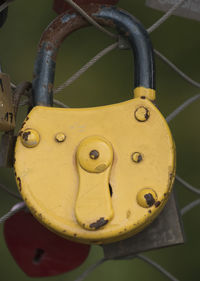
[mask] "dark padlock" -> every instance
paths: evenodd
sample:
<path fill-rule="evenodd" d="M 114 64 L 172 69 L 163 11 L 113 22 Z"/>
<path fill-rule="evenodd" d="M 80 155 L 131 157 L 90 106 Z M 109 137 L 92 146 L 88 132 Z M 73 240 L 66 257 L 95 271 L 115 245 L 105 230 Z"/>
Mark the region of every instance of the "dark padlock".
<path fill-rule="evenodd" d="M 58 234 L 76 241 L 87 243 L 109 243 L 127 238 L 141 231 L 155 219 L 163 209 L 171 193 L 173 181 L 175 176 L 175 149 L 173 140 L 167 124 L 162 115 L 152 102 L 155 98 L 155 78 L 153 50 L 148 34 L 139 22 L 128 13 L 114 7 L 95 5 L 87 5 L 86 12 L 101 24 L 116 27 L 120 34 L 128 40 L 134 54 L 135 72 L 135 79 L 134 99 L 118 104 L 101 107 L 85 109 L 64 109 L 52 108 L 55 61 L 58 48 L 65 37 L 72 32 L 89 24 L 81 16 L 75 13 L 61 15 L 54 20 L 44 32 L 40 42 L 35 68 L 33 87 L 33 101 L 35 106 L 26 119 L 17 141 L 15 153 L 16 158 L 15 167 L 17 184 L 22 196 L 33 215 L 44 225 Z"/>

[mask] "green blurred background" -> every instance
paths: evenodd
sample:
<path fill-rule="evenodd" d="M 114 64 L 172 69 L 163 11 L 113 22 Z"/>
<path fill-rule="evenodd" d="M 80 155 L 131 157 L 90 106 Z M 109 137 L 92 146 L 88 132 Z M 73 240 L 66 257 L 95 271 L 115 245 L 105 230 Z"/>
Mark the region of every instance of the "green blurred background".
<path fill-rule="evenodd" d="M 13 82 L 17 84 L 24 80 L 32 81 L 32 76 L 38 41 L 44 29 L 56 15 L 52 8 L 52 0 L 17 0 L 10 5 L 8 20 L 0 32 L 1 43 L 0 48 L 0 61 L 4 72 L 9 73 Z M 133 83 L 133 65 L 130 51 L 115 50 L 100 61 L 64 91 L 56 95 L 56 98 L 72 107 L 84 107 L 102 105 L 120 102 L 131 98 Z M 173 16 L 151 35 L 154 47 L 161 52 L 195 80 L 199 80 L 200 50 L 200 41 L 199 36 L 200 22 Z M 192 281 L 200 280 L 199 254 L 200 248 L 199 238 L 200 232 L 199 214 L 200 206 L 184 216 L 183 220 L 187 239 L 185 246 L 178 246 L 147 253 L 147 256 L 152 258 L 163 266 L 182 281 L 188 280 Z M 189 107 L 174 120 L 170 125 L 177 147 L 177 173 L 192 184 L 198 187 L 199 181 L 199 157 L 200 150 L 199 146 L 200 140 L 199 125 L 199 109 L 200 101 L 196 101 L 193 105 Z M 68 78 L 93 56 L 99 51 L 113 42 L 109 37 L 92 27 L 91 27 L 72 34 L 62 45 L 58 56 L 55 86 L 57 86 Z M 166 116 L 174 110 L 178 105 L 199 92 L 197 88 L 193 87 L 181 78 L 165 64 L 156 57 L 157 81 L 157 102 L 162 113 Z M 122 281 L 129 281 L 133 280 L 142 281 L 158 280 L 163 281 L 168 279 L 148 265 L 138 260 L 131 260 L 127 261 L 109 261 L 94 271 L 86 280 L 91 281 L 109 280 Z M 6 247 L 3 235 L 3 226 L 1 226 L 0 237 L 0 280 L 4 281 L 25 280 L 37 279 L 27 277 L 16 264 Z M 144 0 L 121 0 L 118 5 L 127 10 L 139 19 L 147 28 L 164 14 L 146 7 Z M 92 247 L 89 257 L 81 267 L 67 274 L 50 278 L 41 278 L 37 280 L 72 280 L 91 264 L 103 256 L 102 250 L 98 247 Z M 179 203 L 181 207 L 188 203 L 196 198 L 194 194 L 186 190 L 179 184 L 175 183 Z M 8 211 L 16 201 L 0 189 L 0 216 Z M 0 169 L 0 181 L 16 191 L 16 186 L 12 170 L 6 169 Z M 20 124 L 25 113 L 22 109 Z"/>

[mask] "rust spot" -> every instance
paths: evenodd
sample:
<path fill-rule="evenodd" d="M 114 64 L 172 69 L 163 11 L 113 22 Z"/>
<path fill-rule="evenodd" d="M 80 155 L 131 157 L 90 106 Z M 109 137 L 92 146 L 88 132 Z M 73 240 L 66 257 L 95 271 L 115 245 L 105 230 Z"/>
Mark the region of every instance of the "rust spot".
<path fill-rule="evenodd" d="M 78 234 L 74 233 L 74 237 L 77 237 L 77 235 Z"/>
<path fill-rule="evenodd" d="M 142 99 L 146 99 L 146 97 L 144 96 L 139 97 Z"/>
<path fill-rule="evenodd" d="M 32 206 L 28 208 L 30 209 L 32 213 L 37 214 L 37 212 L 34 207 L 33 208 Z"/>
<path fill-rule="evenodd" d="M 23 133 L 23 131 L 20 131 L 18 134 L 18 136 L 21 136 Z"/>
<path fill-rule="evenodd" d="M 131 215 L 131 211 L 129 209 L 126 214 L 126 218 L 128 219 Z"/>
<path fill-rule="evenodd" d="M 105 225 L 108 223 L 108 220 L 105 220 L 102 216 L 100 219 L 95 222 L 90 224 L 90 228 L 92 228 L 96 229 L 96 230 Z"/>
<path fill-rule="evenodd" d="M 22 138 L 26 141 L 28 141 L 28 136 L 32 133 L 29 131 L 27 131 L 23 133 Z"/>
<path fill-rule="evenodd" d="M 155 200 L 152 194 L 150 193 L 146 194 L 145 193 L 144 197 L 148 206 L 150 206 L 150 207 L 154 205 L 155 201 Z"/>
<path fill-rule="evenodd" d="M 156 208 L 160 206 L 161 202 L 160 201 L 156 201 L 158 202 L 155 202 L 155 206 Z"/>
<path fill-rule="evenodd" d="M 148 210 L 148 213 L 152 213 L 152 211 L 150 210 Z"/>
<path fill-rule="evenodd" d="M 169 176 L 170 180 L 174 179 L 173 178 L 173 173 L 170 173 Z"/>
<path fill-rule="evenodd" d="M 54 84 L 50 83 L 48 85 L 48 92 L 51 93 L 53 89 L 53 85 Z"/>
<path fill-rule="evenodd" d="M 48 43 L 45 47 L 45 49 L 47 52 L 52 50 L 52 46 L 49 44 Z M 50 28 L 50 30 L 51 30 L 51 29 Z"/>
<path fill-rule="evenodd" d="M 66 233 L 66 230 L 63 230 L 63 233 Z"/>
<path fill-rule="evenodd" d="M 104 171 L 106 168 L 107 167 L 106 164 L 102 164 L 98 165 L 95 169 L 95 171 L 100 172 Z"/>
<path fill-rule="evenodd" d="M 145 115 L 145 119 L 148 120 L 149 116 L 149 114 L 147 112 Z"/>
<path fill-rule="evenodd" d="M 29 119 L 28 115 L 25 120 L 26 121 L 30 120 Z"/>
<path fill-rule="evenodd" d="M 124 35 L 128 37 L 130 36 L 130 32 L 128 31 L 126 31 Z"/>
<path fill-rule="evenodd" d="M 45 48 L 47 52 L 51 52 L 51 58 L 54 62 L 56 59 L 56 55 L 60 45 L 65 37 L 66 37 L 75 30 L 82 28 L 80 27 L 88 26 L 89 24 L 82 16 L 77 13 L 74 14 L 73 10 L 70 10 L 72 11 L 65 15 L 62 14 L 55 19 L 43 33 L 39 44 L 39 48 L 38 53 L 43 48 Z M 115 24 L 114 20 L 110 20 L 98 17 L 98 13 L 101 9 L 101 5 L 99 4 L 94 4 L 96 5 L 89 4 L 91 5 L 83 5 L 82 7 L 87 13 L 89 15 L 99 23 L 103 25 L 106 25 L 114 28 Z"/>
<path fill-rule="evenodd" d="M 38 215 L 42 220 L 43 216 L 40 212 Z"/>
<path fill-rule="evenodd" d="M 21 181 L 20 177 L 17 177 L 18 184 L 19 188 L 20 193 L 21 192 L 22 184 L 21 186 Z"/>
<path fill-rule="evenodd" d="M 90 240 L 92 243 L 97 244 L 102 244 L 102 241 L 94 240 Z"/>
<path fill-rule="evenodd" d="M 24 126 L 25 126 L 26 122 L 23 122 L 21 128 L 22 130 Z"/>

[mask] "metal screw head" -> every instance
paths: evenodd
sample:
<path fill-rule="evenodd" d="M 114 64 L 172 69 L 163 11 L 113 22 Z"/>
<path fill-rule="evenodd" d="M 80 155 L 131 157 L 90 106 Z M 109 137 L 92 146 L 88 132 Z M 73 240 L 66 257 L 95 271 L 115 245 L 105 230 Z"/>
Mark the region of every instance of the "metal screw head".
<path fill-rule="evenodd" d="M 137 108 L 135 112 L 135 116 L 136 120 L 140 122 L 144 122 L 148 120 L 150 116 L 150 112 L 149 111 L 146 107 L 142 106 L 138 108 Z"/>
<path fill-rule="evenodd" d="M 96 150 L 92 150 L 90 153 L 90 158 L 94 160 L 96 160 L 99 156 L 99 152 Z"/>
<path fill-rule="evenodd" d="M 66 135 L 63 133 L 57 133 L 55 137 L 56 141 L 59 142 L 64 142 L 66 138 Z"/>
<path fill-rule="evenodd" d="M 140 190 L 137 195 L 137 202 L 140 206 L 144 208 L 148 208 L 152 206 L 156 203 L 157 199 L 157 195 L 155 191 L 153 189 L 149 188 L 145 188 L 141 190 Z"/>
<path fill-rule="evenodd" d="M 38 132 L 32 129 L 26 129 L 23 133 L 22 131 L 21 137 L 21 141 L 24 146 L 28 148 L 32 148 L 38 145 L 40 141 L 40 137 Z"/>
<path fill-rule="evenodd" d="M 143 159 L 142 154 L 138 152 L 134 152 L 131 157 L 132 161 L 136 163 L 140 163 Z"/>

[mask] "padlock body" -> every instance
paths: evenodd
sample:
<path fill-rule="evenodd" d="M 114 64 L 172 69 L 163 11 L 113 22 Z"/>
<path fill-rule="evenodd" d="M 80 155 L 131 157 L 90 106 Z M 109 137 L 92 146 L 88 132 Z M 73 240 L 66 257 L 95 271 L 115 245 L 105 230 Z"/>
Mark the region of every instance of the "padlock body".
<path fill-rule="evenodd" d="M 0 73 L 0 131 L 9 131 L 15 128 L 15 123 L 14 109 L 13 105 L 12 100 L 12 95 L 10 83 L 10 78 L 7 74 L 3 73 Z"/>
<path fill-rule="evenodd" d="M 72 109 L 65 109 L 37 106 L 30 112 L 18 137 L 15 150 L 15 165 L 16 179 L 20 193 L 34 216 L 44 225 L 51 230 L 64 237 L 85 243 L 108 243 L 127 238 L 140 231 L 153 221 L 163 208 L 170 194 L 175 174 L 175 147 L 170 131 L 166 122 L 159 110 L 147 99 L 137 98 L 118 104 L 92 108 Z M 92 159 L 100 162 L 101 147 L 107 162 L 101 163 L 94 169 L 90 166 Z M 105 214 L 109 217 L 106 224 L 100 224 L 99 227 L 88 229 L 91 225 L 96 226 L 98 222 L 102 222 L 104 218 L 102 206 L 105 206 Z M 29 130 L 33 130 L 38 137 L 33 136 L 29 142 L 35 146 L 30 147 L 26 146 L 27 132 L 32 136 Z M 96 138 L 98 146 L 97 150 L 91 144 Z M 90 159 L 88 158 L 87 145 L 91 151 Z M 89 216 L 89 222 L 88 227 L 84 226 L 88 221 Z M 95 151 L 100 151 L 100 157 Z M 144 109 L 149 114 L 144 114 Z"/>

